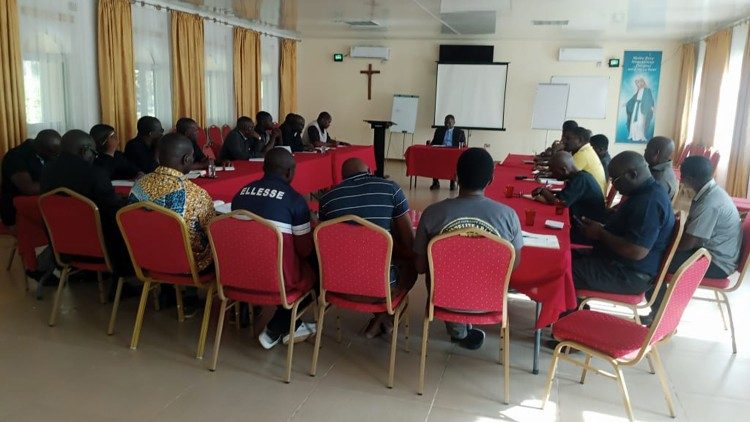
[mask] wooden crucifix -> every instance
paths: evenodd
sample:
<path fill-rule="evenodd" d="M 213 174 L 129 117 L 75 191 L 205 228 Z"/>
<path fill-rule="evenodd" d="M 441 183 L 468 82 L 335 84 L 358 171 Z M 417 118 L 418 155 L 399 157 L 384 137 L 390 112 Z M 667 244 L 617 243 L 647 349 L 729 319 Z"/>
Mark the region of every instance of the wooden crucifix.
<path fill-rule="evenodd" d="M 380 72 L 380 71 L 372 69 L 372 64 L 368 64 L 368 66 L 367 70 L 363 70 L 359 73 L 367 75 L 368 80 L 368 84 L 367 99 L 371 100 L 372 77 L 372 75 L 381 73 Z"/>

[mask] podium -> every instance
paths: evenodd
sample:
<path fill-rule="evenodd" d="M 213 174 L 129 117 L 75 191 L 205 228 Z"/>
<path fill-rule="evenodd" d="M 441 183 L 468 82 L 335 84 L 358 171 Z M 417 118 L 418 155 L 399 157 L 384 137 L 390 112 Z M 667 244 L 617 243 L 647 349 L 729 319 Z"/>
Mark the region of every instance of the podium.
<path fill-rule="evenodd" d="M 374 133 L 373 141 L 377 170 L 374 174 L 379 177 L 384 177 L 385 140 L 385 130 L 396 123 L 390 121 L 368 120 L 363 120 L 370 125 Z"/>

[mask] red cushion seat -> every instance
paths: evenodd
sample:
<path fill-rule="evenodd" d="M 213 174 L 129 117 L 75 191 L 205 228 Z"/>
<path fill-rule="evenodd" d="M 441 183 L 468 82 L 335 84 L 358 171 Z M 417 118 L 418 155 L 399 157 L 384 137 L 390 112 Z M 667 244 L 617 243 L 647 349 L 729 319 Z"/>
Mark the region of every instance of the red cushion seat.
<path fill-rule="evenodd" d="M 728 278 L 720 279 L 708 278 L 704 278 L 701 283 L 699 287 L 706 287 L 723 289 L 727 289 L 731 283 Z"/>
<path fill-rule="evenodd" d="M 552 333 L 555 338 L 561 341 L 572 341 L 602 352 L 614 358 L 627 358 L 637 353 L 641 348 L 649 329 L 630 320 L 604 313 L 587 310 L 580 310 L 564 317 L 554 324 Z"/>
<path fill-rule="evenodd" d="M 611 293 L 593 290 L 580 289 L 576 291 L 576 295 L 581 298 L 595 298 L 619 302 L 633 305 L 637 305 L 645 301 L 645 293 L 641 293 L 636 295 L 620 294 Z"/>
<path fill-rule="evenodd" d="M 143 269 L 147 276 L 157 281 L 173 283 L 179 285 L 187 285 L 191 286 L 194 285 L 194 280 L 190 274 L 180 274 L 166 273 L 154 271 L 150 271 Z M 215 274 L 212 272 L 199 273 L 198 280 L 200 284 L 205 284 L 215 280 Z"/>
<path fill-rule="evenodd" d="M 437 307 L 434 308 L 434 314 L 435 318 L 445 321 L 457 323 L 471 324 L 484 325 L 488 325 L 501 323 L 503 319 L 503 315 L 502 311 L 494 312 L 469 313 Z"/>
<path fill-rule="evenodd" d="M 326 300 L 335 306 L 360 312 L 373 313 L 378 313 L 387 312 L 387 304 L 384 298 L 372 298 L 383 300 L 376 302 L 365 302 L 346 297 L 334 292 L 327 292 Z M 398 295 L 392 297 L 392 308 L 398 308 L 403 300 L 406 298 L 408 292 L 403 291 Z"/>

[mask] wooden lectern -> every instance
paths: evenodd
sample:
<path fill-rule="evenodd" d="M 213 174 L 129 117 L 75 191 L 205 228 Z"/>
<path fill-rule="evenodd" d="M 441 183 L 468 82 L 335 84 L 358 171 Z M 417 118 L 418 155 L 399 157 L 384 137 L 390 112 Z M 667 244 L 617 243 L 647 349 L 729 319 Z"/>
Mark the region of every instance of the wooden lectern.
<path fill-rule="evenodd" d="M 375 175 L 379 177 L 384 177 L 385 134 L 386 129 L 395 124 L 394 122 L 390 121 L 368 120 L 363 120 L 370 125 L 374 132 L 373 144 L 374 146 L 375 157 L 377 168 Z"/>

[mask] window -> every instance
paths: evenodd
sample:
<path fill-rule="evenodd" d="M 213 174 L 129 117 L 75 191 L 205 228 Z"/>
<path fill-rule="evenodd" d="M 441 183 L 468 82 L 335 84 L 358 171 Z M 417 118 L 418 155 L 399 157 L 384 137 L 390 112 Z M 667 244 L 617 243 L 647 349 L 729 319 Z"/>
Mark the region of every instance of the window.
<path fill-rule="evenodd" d="M 157 117 L 161 122 L 163 127 L 169 129 L 172 125 L 171 82 L 171 69 L 169 16 L 166 10 L 159 10 L 134 3 L 132 7 L 133 41 L 135 68 L 136 110 L 138 118 L 147 115 Z"/>
<path fill-rule="evenodd" d="M 94 0 L 61 1 L 51 0 L 19 0 L 22 65 L 25 89 L 25 98 L 27 121 L 30 137 L 42 130 L 50 128 L 62 132 L 75 128 L 87 130 L 99 121 L 98 89 L 96 71 L 95 18 L 96 4 Z"/>
<path fill-rule="evenodd" d="M 214 125 L 221 126 L 225 124 L 232 126 L 236 118 L 233 73 L 233 38 L 232 27 L 222 24 L 208 21 L 204 21 L 205 67 L 205 96 L 207 116 L 207 125 Z"/>
<path fill-rule="evenodd" d="M 277 121 L 283 121 L 285 116 L 278 116 L 279 106 L 279 71 L 280 49 L 280 43 L 278 38 L 264 35 L 261 35 L 261 42 L 261 108 L 275 116 Z"/>

